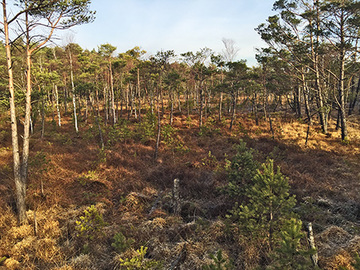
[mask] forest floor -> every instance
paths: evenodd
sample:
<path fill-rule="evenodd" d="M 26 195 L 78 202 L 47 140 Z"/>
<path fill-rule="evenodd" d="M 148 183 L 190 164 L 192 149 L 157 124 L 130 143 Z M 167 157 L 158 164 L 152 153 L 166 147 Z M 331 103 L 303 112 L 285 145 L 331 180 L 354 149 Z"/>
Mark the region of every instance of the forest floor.
<path fill-rule="evenodd" d="M 329 135 L 322 134 L 316 126 L 311 126 L 308 141 L 305 147 L 308 124 L 290 116 L 278 115 L 273 116 L 273 134 L 270 130 L 269 122 L 264 120 L 257 125 L 250 115 L 239 115 L 231 133 L 228 121 L 218 122 L 209 117 L 200 131 L 195 115 L 190 119 L 180 114 L 175 116 L 174 122 L 160 146 L 158 157 L 154 160 L 155 136 L 143 137 L 139 132 L 146 132 L 146 127 L 139 127 L 135 120 L 118 125 L 115 129 L 108 127 L 104 133 L 106 147 L 102 151 L 99 147 L 96 123 L 81 121 L 79 134 L 75 134 L 70 117 L 65 117 L 60 128 L 50 120 L 46 124 L 44 139 L 40 139 L 39 123 L 31 140 L 31 153 L 27 194 L 28 224 L 18 227 L 14 211 L 15 207 L 10 128 L 5 114 L 0 123 L 0 269 L 120 269 L 120 260 L 134 256 L 134 250 L 147 246 L 147 260 L 163 262 L 163 269 L 199 269 L 213 261 L 208 257 L 221 248 L 225 257 L 230 257 L 238 269 L 253 269 L 259 265 L 267 265 L 254 247 L 231 235 L 224 220 L 233 203 L 218 190 L 228 183 L 226 166 L 235 153 L 234 145 L 243 141 L 254 150 L 256 158 L 260 163 L 271 157 L 289 179 L 292 194 L 296 195 L 297 203 L 296 210 L 305 225 L 312 221 L 319 255 L 319 264 L 322 269 L 336 269 L 340 266 L 346 266 L 351 269 L 350 263 L 353 253 L 360 251 L 360 117 L 350 117 L 349 122 L 350 143 L 345 144 L 340 141 L 340 132 L 334 129 L 335 123 L 330 122 Z M 84 236 L 79 229 L 79 223 L 86 209 L 93 204 L 103 217 L 102 229 L 86 228 Z M 181 213 L 174 216 L 172 193 L 175 178 L 180 180 Z"/>

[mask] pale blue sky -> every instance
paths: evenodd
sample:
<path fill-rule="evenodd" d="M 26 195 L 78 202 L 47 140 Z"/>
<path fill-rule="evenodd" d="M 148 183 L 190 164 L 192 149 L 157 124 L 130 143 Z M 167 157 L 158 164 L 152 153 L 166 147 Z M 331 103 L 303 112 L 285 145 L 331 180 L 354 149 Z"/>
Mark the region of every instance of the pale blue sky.
<path fill-rule="evenodd" d="M 258 35 L 253 29 L 266 20 L 268 16 L 272 14 L 272 5 L 275 0 L 92 0 L 92 9 L 97 11 L 95 22 L 87 25 L 78 26 L 72 30 L 73 42 L 77 43 L 85 49 L 93 49 L 104 43 L 110 43 L 118 48 L 117 52 L 123 52 L 135 46 L 139 46 L 151 55 L 161 50 L 175 50 L 177 55 L 184 52 L 191 51 L 195 52 L 204 47 L 208 47 L 219 54 L 224 48 L 222 38 L 234 39 L 239 50 L 237 59 L 246 59 L 249 65 L 255 65 L 255 48 L 265 46 Z"/>

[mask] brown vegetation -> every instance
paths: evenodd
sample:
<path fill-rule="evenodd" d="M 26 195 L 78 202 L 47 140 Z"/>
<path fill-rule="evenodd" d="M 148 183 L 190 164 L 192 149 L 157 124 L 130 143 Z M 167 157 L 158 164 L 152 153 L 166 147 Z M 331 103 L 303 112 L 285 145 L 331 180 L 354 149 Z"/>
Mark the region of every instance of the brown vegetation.
<path fill-rule="evenodd" d="M 36 132 L 32 138 L 27 201 L 28 205 L 28 224 L 18 227 L 14 210 L 11 150 L 8 136 L 2 136 L 0 155 L 0 205 L 2 214 L 0 218 L 0 258 L 5 257 L 0 265 L 0 269 L 120 269 L 119 257 L 133 256 L 130 249 L 120 255 L 111 245 L 114 236 L 120 232 L 129 239 L 134 239 L 134 247 L 147 246 L 149 258 L 163 262 L 166 270 L 176 263 L 182 269 L 198 269 L 210 262 L 209 255 L 220 249 L 224 251 L 223 255 L 233 259 L 237 269 L 251 269 L 260 263 L 261 256 L 257 250 L 234 232 L 230 232 L 223 218 L 233 205 L 217 189 L 227 183 L 225 164 L 234 154 L 233 145 L 242 140 L 257 151 L 255 156 L 260 162 L 271 156 L 281 168 L 284 174 L 289 177 L 293 194 L 297 196 L 298 204 L 297 209 L 304 223 L 313 222 L 322 269 L 336 269 L 340 265 L 349 267 L 353 253 L 359 251 L 358 222 L 360 217 L 359 184 L 359 119 L 353 117 L 349 124 L 350 144 L 343 144 L 333 138 L 339 135 L 326 136 L 312 127 L 308 143 L 305 147 L 307 125 L 291 118 L 277 116 L 273 121 L 276 137 L 272 139 L 268 122 L 262 121 L 258 127 L 249 115 L 240 115 L 231 133 L 223 123 L 214 123 L 211 134 L 199 135 L 198 123 L 188 121 L 182 116 L 176 116 L 174 120 L 176 135 L 183 145 L 183 149 L 173 149 L 162 142 L 158 160 L 153 160 L 155 142 L 153 138 L 143 142 L 132 138 L 124 142 L 118 141 L 103 150 L 99 150 L 96 134 L 92 134 L 87 125 L 80 125 L 80 131 L 77 135 L 71 127 L 70 119 L 64 119 L 62 128 L 48 124 L 44 139 Z M 79 237 L 76 222 L 89 205 L 95 205 L 106 223 L 101 232 L 88 239 Z M 182 207 L 180 217 L 172 214 L 172 185 L 175 178 L 180 178 Z M 8 125 L 2 124 L 2 129 L 8 132 Z M 340 131 L 330 130 L 334 134 Z"/>

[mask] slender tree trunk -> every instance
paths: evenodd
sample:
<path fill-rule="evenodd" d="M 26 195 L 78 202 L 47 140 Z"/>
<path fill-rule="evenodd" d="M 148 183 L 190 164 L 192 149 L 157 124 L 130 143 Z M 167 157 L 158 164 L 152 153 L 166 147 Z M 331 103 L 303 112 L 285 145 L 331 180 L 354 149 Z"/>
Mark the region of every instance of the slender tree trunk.
<path fill-rule="evenodd" d="M 310 105 L 309 96 L 310 93 L 309 89 L 306 84 L 305 77 L 304 73 L 302 73 L 302 85 L 304 98 L 305 110 L 306 116 L 307 114 L 308 121 L 310 124 L 311 126 L 311 120 L 312 122 L 311 115 Z"/>
<path fill-rule="evenodd" d="M 349 110 L 348 115 L 351 115 L 355 107 L 358 97 L 360 90 L 360 77 L 357 84 L 357 86 L 356 91 L 352 91 L 354 96 L 353 96 L 349 105 Z"/>
<path fill-rule="evenodd" d="M 159 148 L 161 136 L 161 121 L 160 104 L 160 95 L 158 92 L 157 103 L 157 107 L 158 121 L 158 125 L 157 136 L 155 148 L 154 155 L 154 161 L 155 159 L 155 162 L 158 157 Z"/>
<path fill-rule="evenodd" d="M 17 213 L 19 224 L 24 224 L 27 222 L 26 211 L 26 203 L 25 199 L 26 195 L 26 183 L 23 183 L 21 177 L 21 168 L 19 148 L 18 137 L 18 133 L 16 113 L 15 100 L 15 95 L 13 78 L 13 74 L 11 52 L 11 46 L 10 44 L 8 23 L 7 21 L 6 0 L 2 0 L 3 8 L 3 17 L 5 40 L 6 57 L 7 62 L 9 90 L 10 96 L 9 95 L 11 125 L 12 143 L 13 161 L 14 179 L 16 191 L 16 199 Z"/>
<path fill-rule="evenodd" d="M 327 134 L 328 122 L 327 116 L 328 114 L 327 109 L 324 102 L 323 91 L 320 79 L 320 70 L 319 65 L 320 65 L 319 61 L 318 44 L 320 44 L 320 38 L 318 32 L 319 34 L 321 29 L 320 22 L 320 12 L 318 2 L 317 0 L 315 1 L 316 7 L 316 26 L 317 30 L 316 39 L 316 43 L 315 45 L 313 33 L 310 35 L 311 45 L 312 57 L 313 67 L 315 71 L 315 80 L 316 96 L 318 108 L 319 113 L 320 123 L 323 133 Z"/>
<path fill-rule="evenodd" d="M 88 120 L 88 116 L 89 112 L 88 114 L 89 106 L 89 97 L 86 97 L 85 106 L 85 123 L 87 124 Z"/>
<path fill-rule="evenodd" d="M 189 87 L 186 92 L 186 96 L 187 112 L 187 118 L 191 117 L 190 116 L 190 95 L 189 91 L 190 93 Z"/>
<path fill-rule="evenodd" d="M 236 105 L 237 95 L 237 91 L 236 91 L 232 93 L 232 112 L 230 125 L 229 130 L 232 131 L 233 125 L 235 120 L 236 112 Z"/>
<path fill-rule="evenodd" d="M 61 127 L 61 116 L 59 104 L 58 91 L 58 87 L 55 83 L 54 88 L 55 93 L 56 107 L 58 119 L 58 126 Z"/>
<path fill-rule="evenodd" d="M 128 84 L 128 86 L 126 90 L 126 108 L 128 121 L 130 118 L 130 111 L 129 107 L 130 97 L 129 99 L 130 91 L 130 84 Z"/>
<path fill-rule="evenodd" d="M 170 112 L 170 125 L 174 124 L 173 123 L 173 119 L 174 105 L 173 90 L 170 90 L 170 94 L 169 92 L 170 98 L 170 107 L 171 105 Z"/>
<path fill-rule="evenodd" d="M 140 83 L 140 76 L 139 67 L 137 70 L 137 88 L 138 98 L 138 102 L 139 118 L 139 122 L 141 122 L 141 98 Z"/>
<path fill-rule="evenodd" d="M 263 105 L 264 117 L 266 120 L 267 116 L 267 90 L 265 86 L 265 85 L 264 83 L 263 94 Z"/>
<path fill-rule="evenodd" d="M 160 70 L 159 81 L 159 89 L 160 93 L 161 105 L 162 116 L 163 118 L 165 113 L 164 104 L 163 92 L 162 85 L 162 73 Z"/>
<path fill-rule="evenodd" d="M 106 85 L 103 89 L 104 102 L 104 106 L 105 120 L 105 125 L 106 127 L 109 118 L 108 113 L 108 93 Z"/>
<path fill-rule="evenodd" d="M 30 135 L 30 129 L 31 107 L 31 92 L 32 88 L 31 83 L 31 55 L 30 44 L 29 29 L 28 12 L 26 12 L 26 52 L 26 60 L 27 70 L 26 74 L 27 82 L 27 87 L 25 99 L 26 104 L 25 105 L 25 116 L 24 125 L 23 146 L 21 166 L 21 175 L 22 191 L 25 199 L 26 193 L 26 187 L 28 168 L 29 151 Z"/>
<path fill-rule="evenodd" d="M 301 118 L 302 117 L 301 104 L 301 88 L 299 84 L 298 86 L 296 86 L 295 98 L 296 112 L 298 118 Z"/>
<path fill-rule="evenodd" d="M 343 47 L 342 50 L 340 54 L 340 60 L 341 66 L 340 66 L 339 87 L 339 113 L 341 125 L 341 137 L 342 141 L 347 141 L 348 139 L 347 122 L 346 118 L 345 101 L 345 92 L 344 88 L 345 72 L 345 50 Z M 345 44 L 345 41 L 341 41 L 344 42 L 341 44 Z"/>
<path fill-rule="evenodd" d="M 110 80 L 111 96 L 111 105 L 113 121 L 113 125 L 115 125 L 117 121 L 116 115 L 115 104 L 114 88 L 113 81 L 112 67 L 111 60 L 110 61 L 109 66 Z"/>
<path fill-rule="evenodd" d="M 74 82 L 73 67 L 72 54 L 72 53 L 69 49 L 70 70 L 70 75 L 72 91 L 73 110 L 74 118 L 74 125 L 76 133 L 78 133 L 79 132 L 78 127 L 77 113 L 76 102 L 75 87 Z"/>
<path fill-rule="evenodd" d="M 221 90 L 220 94 L 219 103 L 219 111 L 218 118 L 221 123 L 222 117 L 222 109 L 223 97 L 223 93 Z"/>
<path fill-rule="evenodd" d="M 67 115 L 67 105 L 68 93 L 66 84 L 67 84 L 66 76 L 64 73 L 64 81 L 63 79 L 64 83 L 64 115 Z"/>
<path fill-rule="evenodd" d="M 255 120 L 257 127 L 259 124 L 258 110 L 257 97 L 257 93 L 254 93 L 254 108 Z"/>
<path fill-rule="evenodd" d="M 45 129 L 45 105 L 44 96 L 42 96 L 41 99 L 41 139 L 45 138 L 44 137 Z"/>
<path fill-rule="evenodd" d="M 200 82 L 199 93 L 199 114 L 200 118 L 199 123 L 199 127 L 201 128 L 203 124 L 203 92 L 202 81 Z"/>

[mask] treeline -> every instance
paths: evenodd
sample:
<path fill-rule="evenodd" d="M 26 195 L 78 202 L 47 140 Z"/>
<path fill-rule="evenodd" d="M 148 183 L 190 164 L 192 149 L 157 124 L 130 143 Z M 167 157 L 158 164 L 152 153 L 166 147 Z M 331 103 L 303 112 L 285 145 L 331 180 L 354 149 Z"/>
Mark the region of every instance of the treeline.
<path fill-rule="evenodd" d="M 50 113 L 60 127 L 61 125 L 61 114 L 73 113 L 75 127 L 78 131 L 77 117 L 80 112 L 86 119 L 90 113 L 101 116 L 102 121 L 106 124 L 116 124 L 119 118 L 135 118 L 140 121 L 145 111 L 156 112 L 158 107 L 163 115 L 169 109 L 169 120 L 172 124 L 174 111 L 178 111 L 188 115 L 197 112 L 199 117 L 199 124 L 202 125 L 204 117 L 215 114 L 220 121 L 225 112 L 231 116 L 231 128 L 236 115 L 236 109 L 241 107 L 252 111 L 258 120 L 260 113 L 266 117 L 267 111 L 272 112 L 289 104 L 301 116 L 302 106 L 297 103 L 302 101 L 298 94 L 299 88 L 291 87 L 287 75 L 277 72 L 276 66 L 270 67 L 271 62 L 262 68 L 249 68 L 244 61 L 226 62 L 219 56 L 214 56 L 209 49 L 183 54 L 181 62 L 176 59 L 173 51 L 159 52 L 149 59 L 142 60 L 141 56 L 146 52 L 137 47 L 113 57 L 115 48 L 107 43 L 92 51 L 83 50 L 78 44 L 70 44 L 65 47 L 46 47 L 33 56 L 32 105 L 32 124 L 40 122 L 43 130 L 46 113 Z M 15 50 L 14 71 L 18 101 L 20 104 L 24 97 L 25 79 L 23 71 L 24 67 L 21 50 Z M 2 103 L 7 104 L 6 76 L 4 73 L 2 85 Z M 311 102 L 307 103 L 314 113 L 317 105 L 312 97 Z M 4 56 L 4 45 L 1 50 Z M 16 48 L 21 49 L 21 43 Z"/>
<path fill-rule="evenodd" d="M 300 118 L 305 118 L 309 124 L 319 124 L 324 133 L 328 133 L 329 117 L 337 117 L 337 128 L 341 128 L 342 140 L 348 141 L 346 120 L 348 115 L 353 114 L 357 104 L 360 89 L 359 68 L 357 57 L 358 3 L 351 1 L 320 2 L 316 1 L 277 1 L 273 7 L 280 14 L 269 17 L 268 21 L 257 28 L 263 39 L 268 43 L 270 47 L 258 50 L 257 58 L 259 65 L 255 67 L 248 67 L 245 61 L 234 61 L 236 50 L 231 40 L 224 40 L 225 53 L 217 54 L 207 48 L 176 55 L 174 51 L 160 51 L 155 55 L 145 58 L 145 51 L 138 47 L 116 55 L 116 47 L 106 43 L 91 51 L 82 49 L 78 44 L 71 43 L 64 47 L 44 47 L 32 56 L 32 101 L 31 128 L 38 122 L 44 134 L 44 123 L 46 114 L 50 113 L 60 127 L 62 114 L 73 113 L 74 127 L 78 133 L 78 118 L 81 114 L 85 120 L 91 114 L 95 115 L 99 123 L 115 125 L 120 118 L 136 118 L 139 122 L 147 111 L 157 114 L 160 110 L 160 118 L 167 114 L 171 125 L 175 111 L 189 115 L 194 113 L 198 115 L 199 127 L 210 114 L 215 119 L 222 120 L 224 112 L 231 118 L 229 127 L 231 131 L 238 109 L 253 113 L 257 123 L 260 117 L 268 118 L 271 113 L 289 108 Z M 24 73 L 26 66 L 24 54 L 26 44 L 19 39 L 13 44 L 14 74 L 18 104 L 22 102 L 26 85 Z M 5 63 L 2 63 L 2 103 L 7 104 Z M 5 47 L 1 44 L 1 59 L 5 59 Z"/>

